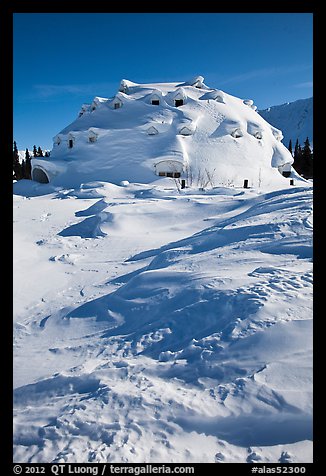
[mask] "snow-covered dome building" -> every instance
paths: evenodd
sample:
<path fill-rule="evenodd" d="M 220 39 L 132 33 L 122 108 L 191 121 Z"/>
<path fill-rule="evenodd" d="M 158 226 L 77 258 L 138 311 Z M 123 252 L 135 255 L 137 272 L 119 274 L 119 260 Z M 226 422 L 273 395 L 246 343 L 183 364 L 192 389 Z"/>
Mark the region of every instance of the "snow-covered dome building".
<path fill-rule="evenodd" d="M 205 85 L 203 76 L 196 76 L 189 81 L 176 83 L 138 84 L 123 78 L 115 95 L 110 98 L 95 97 L 91 104 L 83 104 L 77 118 L 54 137 L 54 144 L 49 158 L 33 158 L 32 163 L 32 179 L 41 182 L 49 182 L 61 186 L 77 186 L 88 181 L 106 181 L 118 184 L 125 180 L 130 182 L 151 183 L 163 176 L 184 180 L 187 186 L 243 186 L 245 180 L 251 186 L 289 185 L 289 176 L 297 175 L 291 166 L 294 159 L 282 142 L 282 133 L 263 119 L 256 110 L 252 100 L 238 98 L 218 89 L 211 88 Z"/>

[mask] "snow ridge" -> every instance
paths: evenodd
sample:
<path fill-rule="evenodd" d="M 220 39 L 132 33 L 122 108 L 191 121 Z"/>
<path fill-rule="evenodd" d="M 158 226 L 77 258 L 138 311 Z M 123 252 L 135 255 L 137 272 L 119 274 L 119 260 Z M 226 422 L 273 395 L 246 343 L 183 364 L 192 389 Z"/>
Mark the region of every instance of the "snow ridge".
<path fill-rule="evenodd" d="M 120 186 L 107 182 L 88 182 L 77 188 L 64 188 L 27 181 L 16 182 L 14 189 L 15 312 L 14 351 L 14 462 L 176 462 L 312 462 L 312 184 L 270 190 L 220 187 L 203 191 L 191 189 L 178 190 L 172 179 L 163 178 L 153 184 L 136 183 Z M 30 280 L 20 279 L 29 272 Z M 18 253 L 24 248 L 24 260 Z"/>

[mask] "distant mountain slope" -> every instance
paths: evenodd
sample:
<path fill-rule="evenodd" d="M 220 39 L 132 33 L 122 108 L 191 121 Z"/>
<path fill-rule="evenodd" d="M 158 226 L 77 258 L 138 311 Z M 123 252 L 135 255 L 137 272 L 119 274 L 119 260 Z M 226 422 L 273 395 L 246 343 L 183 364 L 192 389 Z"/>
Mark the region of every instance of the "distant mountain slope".
<path fill-rule="evenodd" d="M 301 99 L 290 103 L 286 103 L 281 105 L 273 106 L 267 109 L 258 111 L 261 116 L 272 125 L 283 131 L 284 137 L 283 142 L 287 147 L 291 138 L 294 147 L 297 137 L 302 145 L 308 136 L 311 146 L 313 143 L 313 97 L 305 99 Z"/>

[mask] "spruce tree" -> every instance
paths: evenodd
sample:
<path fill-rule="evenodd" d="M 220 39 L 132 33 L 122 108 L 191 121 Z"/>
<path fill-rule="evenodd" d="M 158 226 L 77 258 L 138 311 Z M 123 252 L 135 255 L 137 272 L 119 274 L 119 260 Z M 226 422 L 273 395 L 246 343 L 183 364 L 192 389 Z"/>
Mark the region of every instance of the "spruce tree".
<path fill-rule="evenodd" d="M 21 169 L 21 177 L 22 179 L 26 178 L 26 164 L 24 159 L 22 160 Z"/>
<path fill-rule="evenodd" d="M 302 160 L 303 174 L 305 178 L 312 178 L 312 154 L 310 146 L 309 138 L 307 137 L 304 143 L 304 146 L 302 150 Z"/>
<path fill-rule="evenodd" d="M 294 152 L 294 156 L 295 158 L 298 154 L 299 142 L 298 137 L 295 144 Z"/>
<path fill-rule="evenodd" d="M 33 157 L 37 157 L 38 156 L 37 153 L 37 149 L 35 144 L 33 147 Z"/>
<path fill-rule="evenodd" d="M 29 153 L 28 148 L 26 148 L 25 155 L 25 177 L 26 179 L 30 179 L 32 178 L 31 173 L 32 168 L 31 167 L 31 157 Z"/>
<path fill-rule="evenodd" d="M 40 146 L 39 146 L 37 150 L 37 157 L 43 157 L 43 152 Z"/>
<path fill-rule="evenodd" d="M 301 147 L 297 138 L 294 151 L 294 159 L 293 166 L 296 171 L 299 175 L 302 175 L 303 173 L 303 168 L 302 151 Z"/>
<path fill-rule="evenodd" d="M 22 177 L 22 168 L 19 159 L 19 155 L 17 146 L 16 141 L 14 141 L 13 146 L 13 173 L 14 171 L 13 178 L 16 180 L 20 180 Z"/>

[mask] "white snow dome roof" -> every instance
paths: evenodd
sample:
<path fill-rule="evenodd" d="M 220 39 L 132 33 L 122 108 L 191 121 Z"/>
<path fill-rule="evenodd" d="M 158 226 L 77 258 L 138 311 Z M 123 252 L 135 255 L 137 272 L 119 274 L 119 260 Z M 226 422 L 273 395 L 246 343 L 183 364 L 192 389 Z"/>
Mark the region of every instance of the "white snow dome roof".
<path fill-rule="evenodd" d="M 200 186 L 200 182 L 208 182 L 202 178 L 208 175 L 211 186 L 242 186 L 246 179 L 250 186 L 268 185 L 287 186 L 289 182 L 280 172 L 285 164 L 293 164 L 293 157 L 282 142 L 282 133 L 263 119 L 252 107 L 254 101 L 239 98 L 205 85 L 203 76 L 195 76 L 189 81 L 180 82 L 140 84 L 123 78 L 115 95 L 109 98 L 95 97 L 91 106 L 83 105 L 81 114 L 69 125 L 55 135 L 55 142 L 49 158 L 32 159 L 32 168 L 41 168 L 53 184 L 72 186 L 95 180 L 106 181 L 118 184 L 125 180 L 130 182 L 151 183 L 159 179 L 158 173 L 172 175 L 168 163 L 178 162 L 178 178 L 186 181 L 188 186 Z M 90 142 L 89 137 L 90 130 L 96 131 L 97 139 Z M 159 97 L 161 101 L 150 101 L 150 97 Z M 42 176 L 36 172 L 33 177 Z"/>

